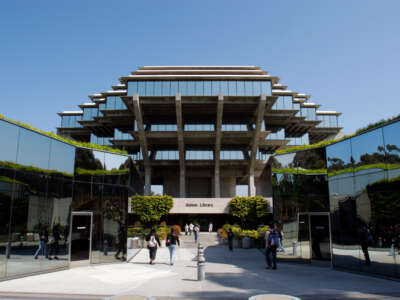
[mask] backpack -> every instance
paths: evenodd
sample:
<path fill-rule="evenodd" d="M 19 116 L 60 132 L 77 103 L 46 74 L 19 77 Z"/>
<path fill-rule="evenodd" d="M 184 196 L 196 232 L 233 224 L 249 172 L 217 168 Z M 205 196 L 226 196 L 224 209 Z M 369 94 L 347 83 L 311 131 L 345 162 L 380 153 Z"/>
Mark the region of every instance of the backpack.
<path fill-rule="evenodd" d="M 268 242 L 269 246 L 277 246 L 275 247 L 279 246 L 280 241 L 279 240 L 279 233 L 277 231 L 273 230 L 271 231 L 270 232 L 268 238 Z"/>
<path fill-rule="evenodd" d="M 149 240 L 148 243 L 148 247 L 152 248 L 155 247 L 156 247 L 156 240 L 154 235 L 151 235 Z"/>

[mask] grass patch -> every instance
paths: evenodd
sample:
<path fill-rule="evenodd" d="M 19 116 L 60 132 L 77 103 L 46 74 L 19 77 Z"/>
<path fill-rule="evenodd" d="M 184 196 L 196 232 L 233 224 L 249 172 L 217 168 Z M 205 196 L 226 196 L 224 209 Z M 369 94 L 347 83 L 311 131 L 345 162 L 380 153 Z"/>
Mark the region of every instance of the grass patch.
<path fill-rule="evenodd" d="M 50 175 L 60 175 L 68 177 L 73 177 L 73 174 L 59 171 L 57 170 L 49 170 L 36 167 L 32 166 L 27 166 L 7 161 L 0 161 L 0 166 L 6 168 L 17 170 L 21 170 L 22 171 L 40 173 Z"/>

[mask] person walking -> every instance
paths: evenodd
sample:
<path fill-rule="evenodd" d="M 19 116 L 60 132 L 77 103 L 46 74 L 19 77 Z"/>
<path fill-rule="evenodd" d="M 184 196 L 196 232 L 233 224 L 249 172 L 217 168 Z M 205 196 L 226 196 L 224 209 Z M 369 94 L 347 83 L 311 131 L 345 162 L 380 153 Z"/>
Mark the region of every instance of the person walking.
<path fill-rule="evenodd" d="M 34 258 L 37 259 L 40 252 L 41 250 L 46 258 L 48 258 L 48 244 L 47 246 L 49 235 L 47 229 L 45 226 L 43 226 L 39 234 L 40 240 L 39 246 L 37 250 L 34 255 Z"/>
<path fill-rule="evenodd" d="M 180 246 L 180 243 L 179 238 L 177 232 L 175 228 L 172 228 L 171 232 L 167 237 L 166 245 L 168 246 L 170 254 L 170 265 L 172 265 L 174 264 L 176 249 L 177 245 Z"/>
<path fill-rule="evenodd" d="M 191 222 L 189 226 L 189 232 L 191 236 L 194 229 L 194 226 L 192 222 Z"/>
<path fill-rule="evenodd" d="M 149 263 L 153 265 L 156 258 L 156 255 L 158 246 L 162 247 L 160 242 L 159 237 L 156 232 L 155 228 L 152 228 L 150 234 L 149 234 L 146 236 L 147 246 L 149 250 L 150 261 Z"/>
<path fill-rule="evenodd" d="M 209 232 L 210 234 L 213 230 L 213 224 L 211 221 L 209 224 Z"/>
<path fill-rule="evenodd" d="M 266 233 L 265 237 L 266 243 L 266 260 L 267 264 L 266 269 L 271 269 L 275 270 L 277 269 L 276 258 L 277 248 L 279 245 L 279 227 L 277 223 L 275 223 L 272 230 L 268 230 Z"/>
<path fill-rule="evenodd" d="M 373 239 L 371 234 L 366 224 L 361 224 L 361 225 L 358 232 L 359 236 L 359 242 L 363 253 L 365 258 L 365 264 L 367 265 L 371 265 L 371 263 L 368 250 L 369 245 L 372 243 Z"/>
<path fill-rule="evenodd" d="M 195 243 L 199 242 L 198 241 L 198 240 L 200 229 L 198 224 L 197 223 L 194 227 L 193 232 L 194 230 L 194 235 Z"/>
<path fill-rule="evenodd" d="M 189 231 L 189 226 L 186 222 L 185 229 L 185 235 L 188 235 Z"/>
<path fill-rule="evenodd" d="M 125 256 L 127 251 L 126 246 L 126 233 L 125 226 L 122 224 L 121 223 L 118 237 L 118 249 L 115 255 L 116 260 L 117 259 L 121 259 L 123 261 L 127 260 L 126 259 Z M 122 251 L 122 257 L 120 258 L 119 255 Z"/>
<path fill-rule="evenodd" d="M 52 257 L 51 257 L 54 253 L 54 259 L 58 260 L 59 259 L 57 255 L 58 255 L 59 251 L 59 242 L 61 238 L 60 235 L 57 224 L 53 227 L 52 234 L 49 239 L 49 242 L 52 241 L 50 244 L 50 250 L 48 258 L 50 260 L 52 260 Z"/>
<path fill-rule="evenodd" d="M 233 251 L 233 238 L 234 236 L 231 228 L 230 227 L 227 234 L 228 240 L 228 246 L 230 251 Z"/>

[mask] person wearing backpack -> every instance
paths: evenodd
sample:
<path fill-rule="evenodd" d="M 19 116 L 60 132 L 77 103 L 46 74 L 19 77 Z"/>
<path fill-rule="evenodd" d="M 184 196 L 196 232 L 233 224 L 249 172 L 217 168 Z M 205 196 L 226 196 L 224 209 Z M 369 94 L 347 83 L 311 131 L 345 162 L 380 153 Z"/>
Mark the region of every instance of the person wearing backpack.
<path fill-rule="evenodd" d="M 275 223 L 272 230 L 267 231 L 265 236 L 266 244 L 266 260 L 267 264 L 266 269 L 271 269 L 275 270 L 277 269 L 276 258 L 277 249 L 280 243 L 279 226 L 277 223 Z M 272 261 L 271 263 L 271 259 L 272 257 Z"/>
<path fill-rule="evenodd" d="M 153 228 L 152 227 L 150 234 L 146 236 L 147 246 L 149 250 L 150 262 L 148 263 L 153 264 L 154 264 L 154 259 L 155 261 L 157 251 L 157 247 L 160 246 L 161 248 L 161 244 L 158 236 L 155 229 Z"/>

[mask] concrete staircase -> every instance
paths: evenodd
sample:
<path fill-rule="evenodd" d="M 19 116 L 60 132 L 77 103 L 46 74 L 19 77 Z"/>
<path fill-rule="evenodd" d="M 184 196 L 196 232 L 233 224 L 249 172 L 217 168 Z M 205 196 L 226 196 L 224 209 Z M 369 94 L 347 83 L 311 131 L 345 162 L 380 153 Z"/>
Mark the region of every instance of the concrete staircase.
<path fill-rule="evenodd" d="M 201 243 L 204 248 L 211 246 L 216 246 L 218 245 L 218 241 L 217 234 L 216 232 L 210 232 L 212 233 L 206 232 L 200 232 L 198 241 Z M 194 234 L 186 236 L 183 232 L 180 237 L 181 247 L 184 248 L 195 248 L 198 246 L 197 245 L 194 240 Z"/>

